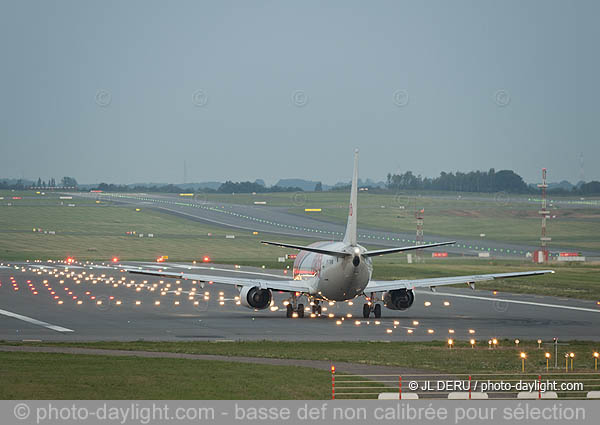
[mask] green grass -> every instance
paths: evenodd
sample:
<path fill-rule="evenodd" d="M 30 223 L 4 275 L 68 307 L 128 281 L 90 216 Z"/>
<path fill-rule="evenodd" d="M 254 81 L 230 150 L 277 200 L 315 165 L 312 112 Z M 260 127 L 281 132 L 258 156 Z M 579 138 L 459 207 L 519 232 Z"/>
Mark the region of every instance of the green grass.
<path fill-rule="evenodd" d="M 550 351 L 554 357 L 553 346 L 544 344 L 541 351 L 535 341 L 521 341 L 517 350 L 513 341 L 501 340 L 497 349 L 490 350 L 486 341 L 477 341 L 476 349 L 472 349 L 467 341 L 456 341 L 454 349 L 449 349 L 444 341 L 423 342 L 330 342 L 322 343 L 308 342 L 250 341 L 223 343 L 199 342 L 150 342 L 142 341 L 128 342 L 50 343 L 26 343 L 32 345 L 94 348 L 199 354 L 289 359 L 322 360 L 333 362 L 345 362 L 392 366 L 451 373 L 475 373 L 520 372 L 521 362 L 518 354 L 522 351 L 528 353 L 527 366 L 527 373 L 545 372 L 545 364 L 544 351 Z M 575 366 L 577 371 L 591 371 L 594 366 L 592 354 L 600 349 L 600 343 L 588 341 L 569 341 L 567 345 L 559 345 L 559 372 L 564 371 L 564 352 L 575 352 Z M 19 342 L 3 342 L 10 345 L 25 345 Z"/>
<path fill-rule="evenodd" d="M 450 238 L 480 239 L 481 232 L 486 235 L 482 240 L 493 240 L 521 244 L 538 245 L 540 231 L 539 202 L 522 202 L 532 196 L 523 195 L 465 194 L 442 193 L 443 197 L 428 192 L 423 195 L 416 192 L 404 191 L 394 194 L 359 193 L 359 227 L 408 232 L 415 231 L 414 212 L 416 208 L 425 208 L 425 235 L 434 234 Z M 548 232 L 557 246 L 579 250 L 585 249 L 600 250 L 600 211 L 598 198 L 586 200 L 590 205 L 579 205 L 580 199 L 571 197 L 562 197 L 549 208 L 556 218 L 548 221 Z M 242 194 L 200 194 L 197 198 L 219 203 L 252 204 L 256 201 L 266 201 L 269 206 L 285 207 L 294 214 L 308 214 L 326 221 L 345 223 L 347 214 L 348 192 L 307 192 L 298 194 L 290 193 Z M 37 202 L 58 202 L 58 194 L 48 193 L 44 196 L 38 195 L 33 191 L 10 192 L 0 191 L 5 200 L 0 201 L 1 210 L 5 208 L 9 196 L 24 196 L 23 200 L 13 201 L 13 207 L 33 204 Z M 93 204 L 93 200 L 77 198 L 73 202 L 78 205 Z M 323 208 L 321 213 L 306 213 L 303 208 Z M 172 198 L 184 203 L 190 200 L 172 194 Z"/>
<path fill-rule="evenodd" d="M 57 354 L 51 353 L 0 352 L 0 375 L 4 384 L 0 386 L 0 399 L 134 399 L 138 400 L 171 399 L 322 399 L 329 397 L 330 374 L 326 371 L 292 366 L 267 366 L 241 363 L 178 359 Z"/>
<path fill-rule="evenodd" d="M 538 245 L 540 232 L 539 202 L 520 202 L 532 197 L 527 195 L 463 194 L 461 199 L 454 193 L 442 193 L 443 198 L 431 193 L 423 195 L 416 192 L 404 191 L 397 194 L 379 194 L 359 192 L 358 222 L 360 227 L 367 228 L 411 232 L 415 231 L 414 211 L 418 208 L 425 210 L 425 238 L 428 233 L 453 238 L 480 239 L 480 233 L 486 234 L 485 239 L 521 244 Z M 299 194 L 281 193 L 257 194 L 208 194 L 199 196 L 212 202 L 252 204 L 256 201 L 266 201 L 269 206 L 288 207 L 288 211 L 300 215 L 307 214 L 326 221 L 345 223 L 347 215 L 348 192 L 308 192 Z M 575 207 L 574 203 L 580 202 L 578 198 L 566 197 L 558 199 L 572 204 L 556 203 L 550 209 L 557 218 L 548 220 L 548 232 L 556 244 L 566 248 L 600 250 L 600 210 L 597 198 L 588 200 L 593 204 Z M 322 208 L 322 212 L 305 213 L 304 208 Z"/>
<path fill-rule="evenodd" d="M 253 235 L 251 231 L 241 231 L 215 227 L 149 209 L 136 212 L 134 207 L 121 207 L 102 203 L 81 204 L 76 199 L 74 207 L 55 205 L 0 206 L 0 258 L 5 260 L 48 259 L 63 259 L 70 255 L 81 260 L 108 260 L 117 255 L 122 260 L 154 260 L 159 256 L 168 255 L 170 260 L 181 261 L 191 261 L 209 255 L 214 262 L 247 264 L 265 264 L 265 261 L 276 262 L 277 257 L 286 254 L 282 249 L 263 245 L 258 242 L 262 235 Z M 296 239 L 295 243 L 306 243 L 306 239 Z M 226 239 L 224 235 L 235 235 L 235 239 Z M 55 235 L 42 233 L 43 231 L 55 231 Z M 133 232 L 137 235 L 127 237 L 126 232 Z M 42 232 L 33 232 L 34 228 L 41 228 Z M 147 238 L 148 233 L 154 234 L 154 238 Z M 140 233 L 146 236 L 139 238 Z"/>
<path fill-rule="evenodd" d="M 193 261 L 208 255 L 214 263 L 249 265 L 281 269 L 291 265 L 291 261 L 279 264 L 276 258 L 290 251 L 258 243 L 265 235 L 253 235 L 251 231 L 232 230 L 217 227 L 147 208 L 136 213 L 134 206 L 119 206 L 109 203 L 85 199 L 77 199 L 64 202 L 75 203 L 75 207 L 60 205 L 59 194 L 37 195 L 33 192 L 13 193 L 2 192 L 2 196 L 24 196 L 10 208 L 0 201 L 0 259 L 7 261 L 34 259 L 61 259 L 72 256 L 79 260 L 108 260 L 117 255 L 122 260 L 139 260 L 154 261 L 158 256 L 167 255 L 171 261 Z M 556 269 L 556 274 L 530 278 L 511 279 L 477 285 L 478 288 L 499 290 L 508 292 L 550 295 L 596 300 L 600 299 L 600 282 L 597 278 L 600 268 L 599 264 L 556 264 L 541 267 L 528 262 L 501 260 L 427 260 L 425 264 L 407 264 L 403 254 L 374 258 L 374 279 L 406 279 L 530 270 L 549 268 Z M 211 201 L 225 200 L 229 197 L 238 203 L 249 203 L 256 199 L 268 199 L 269 203 L 293 206 L 293 194 L 273 194 L 255 195 L 242 194 L 238 195 L 207 195 Z M 343 193 L 306 193 L 306 206 L 324 205 L 334 211 L 345 209 L 347 195 Z M 370 221 L 371 213 L 388 210 L 380 208 L 379 204 L 396 202 L 391 195 L 373 195 L 361 193 L 361 201 L 366 211 L 358 216 Z M 429 198 L 424 200 L 440 207 L 458 202 L 477 204 L 479 200 L 459 201 Z M 600 240 L 596 226 L 587 223 L 588 238 Z M 283 237 L 279 239 L 292 243 L 309 244 L 311 239 Z M 153 233 L 155 238 L 126 236 L 127 231 L 145 234 Z M 54 231 L 55 235 L 34 232 L 33 228 Z M 236 239 L 225 239 L 226 234 L 234 234 Z M 506 231 L 512 231 L 510 225 Z"/>

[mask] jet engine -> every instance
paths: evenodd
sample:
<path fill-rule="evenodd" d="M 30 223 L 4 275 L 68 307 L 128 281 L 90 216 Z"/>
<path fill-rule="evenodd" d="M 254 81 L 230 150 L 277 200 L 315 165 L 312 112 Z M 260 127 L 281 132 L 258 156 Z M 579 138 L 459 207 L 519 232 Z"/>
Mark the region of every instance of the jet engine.
<path fill-rule="evenodd" d="M 272 294 L 271 290 L 267 289 L 262 289 L 258 287 L 245 286 L 240 289 L 240 300 L 241 304 L 249 308 L 253 309 L 257 309 L 261 310 L 269 307 L 272 301 Z"/>
<path fill-rule="evenodd" d="M 384 305 L 388 308 L 394 310 L 405 310 L 409 308 L 413 304 L 415 296 L 412 290 L 403 289 L 394 290 L 385 292 L 383 297 Z"/>

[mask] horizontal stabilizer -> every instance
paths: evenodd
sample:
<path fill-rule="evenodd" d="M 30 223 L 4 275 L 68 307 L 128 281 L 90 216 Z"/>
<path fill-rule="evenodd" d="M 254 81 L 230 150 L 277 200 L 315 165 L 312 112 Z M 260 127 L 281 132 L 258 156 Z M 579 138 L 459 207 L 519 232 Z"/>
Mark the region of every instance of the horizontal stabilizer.
<path fill-rule="evenodd" d="M 412 246 L 384 249 L 367 251 L 362 254 L 367 257 L 389 254 L 406 251 L 421 249 L 434 247 L 439 246 L 450 245 L 456 243 L 456 241 L 445 242 L 419 245 Z"/>
<path fill-rule="evenodd" d="M 313 252 L 322 254 L 327 255 L 339 257 L 344 257 L 350 255 L 350 253 L 341 251 L 337 251 L 315 247 L 305 246 L 290 244 L 276 242 L 266 241 L 261 241 L 263 244 L 289 248 L 305 251 Z"/>

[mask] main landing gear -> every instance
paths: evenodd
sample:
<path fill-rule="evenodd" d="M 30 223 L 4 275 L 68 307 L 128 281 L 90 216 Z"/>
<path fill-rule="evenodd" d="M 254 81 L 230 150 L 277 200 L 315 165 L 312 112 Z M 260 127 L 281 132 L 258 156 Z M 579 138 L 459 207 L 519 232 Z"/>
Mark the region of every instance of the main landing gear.
<path fill-rule="evenodd" d="M 363 318 L 369 318 L 371 313 L 373 313 L 375 318 L 381 318 L 381 304 L 377 303 L 377 300 L 374 293 L 371 293 L 371 296 L 366 299 L 370 302 L 363 304 Z"/>
<path fill-rule="evenodd" d="M 316 299 L 313 303 L 311 310 L 313 315 L 314 314 L 320 316 L 322 313 L 322 308 L 319 301 L 317 300 Z"/>
<path fill-rule="evenodd" d="M 303 318 L 304 316 L 304 306 L 302 303 L 298 303 L 298 299 L 297 295 L 293 292 L 290 302 L 287 304 L 286 309 L 286 318 L 290 318 L 294 317 L 294 313 L 296 313 L 298 318 Z"/>
<path fill-rule="evenodd" d="M 303 318 L 305 313 L 304 304 L 298 302 L 298 296 L 295 292 L 290 298 L 288 303 L 286 307 L 286 317 L 290 318 L 294 317 Z M 311 312 L 315 315 L 320 316 L 322 312 L 322 307 L 319 300 L 312 299 L 311 308 Z M 311 298 L 308 299 L 311 301 Z"/>

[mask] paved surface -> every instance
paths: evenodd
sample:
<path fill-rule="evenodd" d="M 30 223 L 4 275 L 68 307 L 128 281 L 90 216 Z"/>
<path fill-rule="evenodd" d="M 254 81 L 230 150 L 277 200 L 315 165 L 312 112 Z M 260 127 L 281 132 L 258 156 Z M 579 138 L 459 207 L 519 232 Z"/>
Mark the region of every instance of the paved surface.
<path fill-rule="evenodd" d="M 212 284 L 202 285 L 191 281 L 142 277 L 115 270 L 111 265 L 77 265 L 66 270 L 64 265 L 46 263 L 24 264 L 0 264 L 0 340 L 147 340 L 290 340 L 294 341 L 363 340 L 442 340 L 450 337 L 463 340 L 474 338 L 482 343 L 493 337 L 529 339 L 600 339 L 600 306 L 590 301 L 561 299 L 552 297 L 516 295 L 456 288 L 440 288 L 437 292 L 419 291 L 413 306 L 405 311 L 383 310 L 383 318 L 366 320 L 361 317 L 363 299 L 326 306 L 322 318 L 286 319 L 282 302 L 287 295 L 276 292 L 273 310 L 253 311 L 236 304 L 237 289 L 231 286 Z M 267 274 L 272 278 L 284 275 L 280 272 L 245 267 L 219 266 L 199 265 L 169 264 L 162 265 L 174 271 L 194 268 L 200 272 L 247 277 Z M 147 267 L 158 267 L 157 263 L 147 263 Z"/>
<path fill-rule="evenodd" d="M 107 194 L 73 193 L 70 195 L 94 199 L 99 198 L 146 208 L 155 208 L 190 219 L 232 228 L 291 236 L 309 237 L 318 240 L 342 240 L 345 225 L 333 223 L 309 216 L 288 213 L 288 207 L 261 206 L 206 202 L 202 200 L 184 199 L 176 196 L 161 194 Z M 519 245 L 480 239 L 458 239 L 428 234 L 425 237 L 425 243 L 456 240 L 457 244 L 450 247 L 444 247 L 444 251 L 475 256 L 480 252 L 490 252 L 492 256 L 499 257 L 523 258 L 525 254 L 540 248 L 535 246 Z M 359 229 L 358 237 L 361 244 L 396 247 L 416 244 L 414 233 L 401 233 L 387 230 Z M 295 205 L 300 206 L 305 200 L 303 193 L 290 194 L 290 206 Z M 578 250 L 587 257 L 600 257 L 600 252 L 584 250 Z M 551 250 L 558 252 L 562 250 L 554 243 Z"/>

